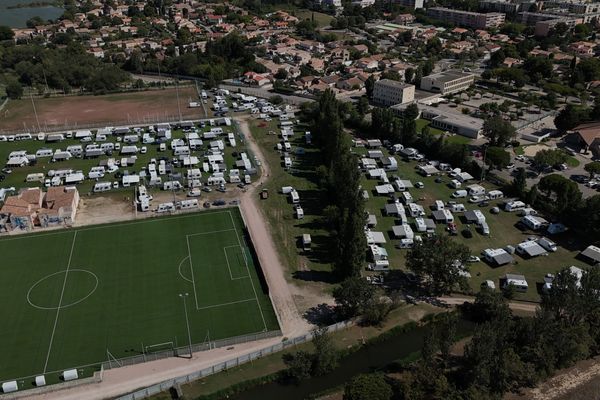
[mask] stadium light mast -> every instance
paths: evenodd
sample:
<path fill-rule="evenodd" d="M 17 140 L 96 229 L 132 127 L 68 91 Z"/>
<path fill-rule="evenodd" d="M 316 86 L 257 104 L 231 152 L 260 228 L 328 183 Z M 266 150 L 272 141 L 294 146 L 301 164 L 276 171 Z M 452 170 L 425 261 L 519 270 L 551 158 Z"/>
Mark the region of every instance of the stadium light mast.
<path fill-rule="evenodd" d="M 185 317 L 186 319 L 186 323 L 188 335 L 189 350 L 190 354 L 190 358 L 192 358 L 193 353 L 192 352 L 192 345 L 190 328 L 187 310 L 187 304 L 186 300 L 188 296 L 188 295 L 187 291 L 186 293 L 180 293 L 179 296 L 183 300 Z"/>

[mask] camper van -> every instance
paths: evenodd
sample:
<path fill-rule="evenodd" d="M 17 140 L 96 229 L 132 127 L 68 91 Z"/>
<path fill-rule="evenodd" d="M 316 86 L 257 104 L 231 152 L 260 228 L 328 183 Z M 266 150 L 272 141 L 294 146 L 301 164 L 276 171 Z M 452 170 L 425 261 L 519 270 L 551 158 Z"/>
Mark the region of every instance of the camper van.
<path fill-rule="evenodd" d="M 177 190 L 182 189 L 182 186 L 180 182 L 178 181 L 167 181 L 163 183 L 163 190 Z"/>
<path fill-rule="evenodd" d="M 186 155 L 190 155 L 190 148 L 187 146 L 180 146 L 174 148 L 174 155 L 177 156 Z"/>
<path fill-rule="evenodd" d="M 44 177 L 45 177 L 43 173 L 31 173 L 33 174 L 28 174 L 26 177 L 26 182 L 38 182 L 43 183 L 44 181 Z"/>
<path fill-rule="evenodd" d="M 444 202 L 440 200 L 436 200 L 434 206 L 434 210 L 442 210 L 446 207 L 444 207 Z"/>
<path fill-rule="evenodd" d="M 35 156 L 38 158 L 46 157 L 50 157 L 53 156 L 53 150 L 51 149 L 40 149 L 36 151 Z"/>
<path fill-rule="evenodd" d="M 466 198 L 468 194 L 467 190 L 456 190 L 452 195 L 453 198 Z"/>
<path fill-rule="evenodd" d="M 511 212 L 515 211 L 524 210 L 522 209 L 526 208 L 526 204 L 524 202 L 520 201 L 511 201 L 513 202 L 508 202 L 505 206 L 505 211 Z"/>
<path fill-rule="evenodd" d="M 488 193 L 488 199 L 493 200 L 503 198 L 504 196 L 503 192 L 499 190 L 493 190 L 489 192 Z"/>
<path fill-rule="evenodd" d="M 187 199 L 189 200 L 184 200 L 176 202 L 176 208 L 184 210 L 189 209 L 193 209 L 198 208 L 198 200 L 196 199 Z"/>
<path fill-rule="evenodd" d="M 137 135 L 127 135 L 123 137 L 123 143 L 129 144 L 136 143 L 138 142 L 139 138 Z"/>
<path fill-rule="evenodd" d="M 408 192 L 406 191 L 401 193 L 401 198 L 404 204 L 409 204 L 414 202 L 412 195 Z"/>
<path fill-rule="evenodd" d="M 66 151 L 57 150 L 54 154 L 52 160 L 54 162 L 58 161 L 69 160 L 72 156 L 70 152 Z"/>
<path fill-rule="evenodd" d="M 300 202 L 300 198 L 298 193 L 296 190 L 292 190 L 289 194 L 290 194 L 291 203 L 296 204 Z"/>
<path fill-rule="evenodd" d="M 103 192 L 111 190 L 112 186 L 111 182 L 99 182 L 95 184 L 93 188 L 93 192 L 96 193 Z"/>
<path fill-rule="evenodd" d="M 175 207 L 174 203 L 170 202 L 166 203 L 162 203 L 158 205 L 156 212 L 161 213 L 166 212 L 170 212 L 175 211 Z"/>
<path fill-rule="evenodd" d="M 120 152 L 120 154 L 137 154 L 138 150 L 137 146 L 123 146 Z"/>
<path fill-rule="evenodd" d="M 67 147 L 66 151 L 70 152 L 73 156 L 78 157 L 82 155 L 83 153 L 83 149 L 81 145 L 71 145 Z"/>

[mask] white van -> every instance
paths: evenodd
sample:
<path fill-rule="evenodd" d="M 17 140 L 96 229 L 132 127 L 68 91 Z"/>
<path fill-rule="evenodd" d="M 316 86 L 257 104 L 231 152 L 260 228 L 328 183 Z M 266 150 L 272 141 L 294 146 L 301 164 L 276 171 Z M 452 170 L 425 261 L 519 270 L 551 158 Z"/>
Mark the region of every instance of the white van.
<path fill-rule="evenodd" d="M 452 195 L 453 198 L 466 198 L 468 194 L 467 190 L 456 190 Z"/>

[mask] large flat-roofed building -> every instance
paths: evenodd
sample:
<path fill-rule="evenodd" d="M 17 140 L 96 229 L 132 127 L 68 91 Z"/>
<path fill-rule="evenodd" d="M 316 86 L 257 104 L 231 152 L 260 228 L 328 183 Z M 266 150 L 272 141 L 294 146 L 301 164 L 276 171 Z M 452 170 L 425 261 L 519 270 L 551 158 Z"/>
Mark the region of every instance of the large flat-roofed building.
<path fill-rule="evenodd" d="M 421 79 L 421 89 L 432 92 L 437 92 L 446 95 L 462 91 L 467 89 L 474 84 L 475 79 L 475 75 L 471 73 L 467 73 L 456 71 L 446 71 L 426 76 Z"/>
<path fill-rule="evenodd" d="M 403 83 L 388 79 L 381 79 L 375 83 L 373 93 L 373 102 L 378 105 L 389 106 L 411 102 L 414 100 L 415 86 L 410 84 Z"/>
<path fill-rule="evenodd" d="M 483 120 L 459 113 L 451 113 L 438 108 L 421 104 L 418 104 L 421 119 L 429 120 L 432 127 L 474 139 L 478 138 L 482 131 L 483 127 Z M 395 105 L 391 107 L 394 112 L 401 115 L 408 105 Z"/>
<path fill-rule="evenodd" d="M 532 3 L 524 3 L 520 2 L 516 3 L 500 0 L 482 0 L 478 3 L 481 10 L 486 11 L 499 12 L 509 14 L 514 14 L 521 10 L 525 5 L 525 10 Z"/>
<path fill-rule="evenodd" d="M 392 0 L 393 3 L 398 4 L 402 6 L 407 8 L 416 9 L 423 8 L 424 6 L 424 0 Z"/>
<path fill-rule="evenodd" d="M 469 27 L 476 29 L 485 29 L 494 27 L 498 27 L 505 22 L 505 14 L 496 12 L 486 13 L 481 13 L 457 10 L 441 7 L 435 7 L 427 9 L 427 14 L 432 18 L 459 26 Z"/>

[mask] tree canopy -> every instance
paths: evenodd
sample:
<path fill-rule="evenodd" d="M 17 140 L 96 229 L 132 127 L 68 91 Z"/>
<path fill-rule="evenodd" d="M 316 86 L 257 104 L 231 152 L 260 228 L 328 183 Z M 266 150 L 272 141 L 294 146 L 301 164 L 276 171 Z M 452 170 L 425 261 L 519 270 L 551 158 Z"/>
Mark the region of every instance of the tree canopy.
<path fill-rule="evenodd" d="M 467 261 L 470 255 L 470 251 L 468 247 L 461 243 L 456 242 L 446 235 L 439 235 L 426 238 L 421 243 L 417 242 L 415 246 L 406 253 L 406 262 L 407 268 L 417 275 L 423 278 L 428 289 L 435 294 L 441 294 L 448 293 L 459 286 L 464 288 L 466 283 L 465 272 L 468 272 Z"/>

